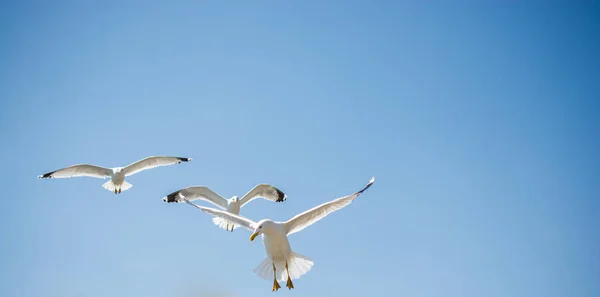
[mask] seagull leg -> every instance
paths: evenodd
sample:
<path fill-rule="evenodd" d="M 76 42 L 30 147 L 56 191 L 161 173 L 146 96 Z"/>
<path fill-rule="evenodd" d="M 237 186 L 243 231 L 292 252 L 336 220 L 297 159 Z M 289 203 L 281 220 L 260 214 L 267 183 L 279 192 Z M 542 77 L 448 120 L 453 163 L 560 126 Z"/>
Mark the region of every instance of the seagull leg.
<path fill-rule="evenodd" d="M 115 186 L 114 193 L 117 194 L 117 188 Z"/>
<path fill-rule="evenodd" d="M 118 193 L 121 193 L 122 189 L 120 187 L 118 190 Z"/>
<path fill-rule="evenodd" d="M 281 288 L 278 282 L 277 281 L 276 272 L 276 268 L 273 262 L 272 266 L 273 264 L 274 276 L 274 283 L 272 289 L 272 291 L 276 291 L 280 288 Z"/>
<path fill-rule="evenodd" d="M 286 260 L 286 264 L 285 266 L 288 278 L 287 281 L 286 286 L 286 288 L 287 286 L 290 291 L 293 287 L 294 289 L 294 286 L 291 279 L 289 272 L 288 265 L 287 261 Z"/>

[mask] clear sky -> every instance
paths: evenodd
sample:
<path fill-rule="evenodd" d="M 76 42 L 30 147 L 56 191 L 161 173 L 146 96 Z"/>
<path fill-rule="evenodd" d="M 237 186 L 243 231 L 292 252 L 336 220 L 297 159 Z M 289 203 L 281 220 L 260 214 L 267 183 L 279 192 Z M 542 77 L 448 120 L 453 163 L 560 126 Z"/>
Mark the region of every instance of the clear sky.
<path fill-rule="evenodd" d="M 148 297 L 267 296 L 272 283 L 259 278 L 251 271 L 266 257 L 261 241 L 249 242 L 250 233 L 241 228 L 230 234 L 213 226 L 209 216 L 185 204 L 165 204 L 160 197 L 190 185 L 205 185 L 225 196 L 242 195 L 258 183 L 272 183 L 290 196 L 283 204 L 259 200 L 242 209 L 242 214 L 256 220 L 266 217 L 282 221 L 313 206 L 356 191 L 374 175 L 377 182 L 354 203 L 290 238 L 293 250 L 316 260 L 312 271 L 295 281 L 296 290 L 282 289 L 276 294 L 290 296 L 400 296 L 463 297 L 600 296 L 600 119 L 600 5 L 576 3 L 499 4 L 404 4 L 370 1 L 237 1 L 201 1 L 157 4 L 81 1 L 3 1 L 0 5 L 0 113 L 2 205 L 0 209 L 0 296 L 73 297 L 140 296 Z M 174 155 L 194 158 L 192 163 L 145 171 L 128 179 L 135 187 L 117 196 L 101 188 L 102 179 L 38 180 L 37 175 L 77 163 L 120 166 L 150 155 Z"/>

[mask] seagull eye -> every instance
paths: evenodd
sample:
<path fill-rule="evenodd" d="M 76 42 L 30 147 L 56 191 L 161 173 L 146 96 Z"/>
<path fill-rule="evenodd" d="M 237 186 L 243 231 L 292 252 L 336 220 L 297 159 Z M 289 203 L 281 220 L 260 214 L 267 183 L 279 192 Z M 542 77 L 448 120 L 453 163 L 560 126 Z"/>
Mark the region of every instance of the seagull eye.
<path fill-rule="evenodd" d="M 259 229 L 263 228 L 261 227 L 263 226 L 259 226 Z"/>

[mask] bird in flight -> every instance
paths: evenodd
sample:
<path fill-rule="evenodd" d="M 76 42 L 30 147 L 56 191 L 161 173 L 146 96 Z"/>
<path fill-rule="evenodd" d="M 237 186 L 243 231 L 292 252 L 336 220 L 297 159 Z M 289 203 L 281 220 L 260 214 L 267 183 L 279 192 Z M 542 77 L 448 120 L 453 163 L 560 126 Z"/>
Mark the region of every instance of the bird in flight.
<path fill-rule="evenodd" d="M 271 185 L 265 184 L 258 184 L 240 199 L 236 195 L 229 199 L 223 197 L 205 186 L 194 186 L 178 190 L 162 198 L 162 200 L 168 203 L 180 203 L 188 201 L 203 200 L 211 203 L 225 211 L 237 215 L 239 214 L 242 207 L 251 201 L 257 198 L 261 198 L 275 202 L 282 202 L 286 200 L 287 195 L 277 188 Z M 239 226 L 232 221 L 221 217 L 214 217 L 213 222 L 219 227 L 231 232 Z"/>
<path fill-rule="evenodd" d="M 272 291 L 277 291 L 280 287 L 279 282 L 287 280 L 286 287 L 290 289 L 294 288 L 292 280 L 297 279 L 309 271 L 314 264 L 313 260 L 293 251 L 288 240 L 288 236 L 300 231 L 325 217 L 331 213 L 348 205 L 357 197 L 373 184 L 374 179 L 373 177 L 364 188 L 356 193 L 327 202 L 306 211 L 297 215 L 285 222 L 273 221 L 269 219 L 264 219 L 257 222 L 238 215 L 216 209 L 199 206 L 191 202 L 186 200 L 186 202 L 211 215 L 225 219 L 245 228 L 251 231 L 250 241 L 253 241 L 258 235 L 262 235 L 263 244 L 265 248 L 267 256 L 253 271 L 261 278 L 268 280 L 272 277 L 273 281 Z"/>
<path fill-rule="evenodd" d="M 125 177 L 135 174 L 141 171 L 157 167 L 178 164 L 182 162 L 191 162 L 191 158 L 160 156 L 151 156 L 133 163 L 125 167 L 106 168 L 94 165 L 86 164 L 81 164 L 75 165 L 54 171 L 38 176 L 40 178 L 60 178 L 83 177 L 108 178 L 112 179 L 102 185 L 105 189 L 113 192 L 117 194 L 129 189 L 134 186 L 125 181 Z"/>

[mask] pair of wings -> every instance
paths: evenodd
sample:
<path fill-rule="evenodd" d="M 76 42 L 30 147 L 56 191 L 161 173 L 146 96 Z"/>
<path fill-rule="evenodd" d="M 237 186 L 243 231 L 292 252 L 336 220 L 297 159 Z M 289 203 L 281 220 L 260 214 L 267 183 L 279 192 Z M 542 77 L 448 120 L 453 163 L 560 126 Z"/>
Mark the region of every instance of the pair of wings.
<path fill-rule="evenodd" d="M 87 164 L 78 164 L 44 174 L 39 176 L 39 178 L 60 178 L 83 177 L 90 177 L 101 178 L 103 179 L 112 175 L 114 169 Z M 165 166 L 177 164 L 183 162 L 187 162 L 191 161 L 191 158 L 160 156 L 151 156 L 135 162 L 123 168 L 126 177 L 144 170 L 150 169 L 161 166 Z"/>
<path fill-rule="evenodd" d="M 372 177 L 368 184 L 361 190 L 353 194 L 330 201 L 322 204 L 297 215 L 282 224 L 284 224 L 286 236 L 300 231 L 325 217 L 331 213 L 348 205 L 357 197 L 370 187 L 374 181 Z M 251 231 L 255 230 L 257 226 L 257 223 L 247 218 L 224 211 L 200 206 L 199 206 L 184 199 L 187 203 L 211 215 L 231 221 Z"/>
<path fill-rule="evenodd" d="M 226 209 L 229 201 L 205 186 L 193 186 L 176 191 L 161 199 L 166 202 L 179 202 L 199 200 L 203 200 L 211 203 L 222 209 Z M 240 200 L 240 207 L 243 207 L 247 203 L 257 198 L 263 198 L 275 202 L 283 202 L 287 197 L 282 191 L 275 187 L 267 184 L 259 184 L 244 195 Z"/>

